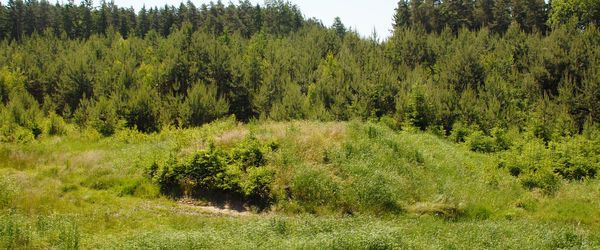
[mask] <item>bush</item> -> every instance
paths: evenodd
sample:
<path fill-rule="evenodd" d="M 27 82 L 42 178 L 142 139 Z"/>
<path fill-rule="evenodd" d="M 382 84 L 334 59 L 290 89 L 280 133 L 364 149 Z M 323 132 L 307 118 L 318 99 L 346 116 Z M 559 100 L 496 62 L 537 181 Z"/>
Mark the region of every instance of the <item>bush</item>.
<path fill-rule="evenodd" d="M 550 170 L 552 169 L 545 166 L 541 166 L 541 167 L 533 169 L 520 176 L 520 181 L 523 186 L 530 189 L 537 188 L 550 192 L 556 191 L 560 184 L 560 178 Z"/>
<path fill-rule="evenodd" d="M 554 151 L 554 159 L 558 166 L 554 170 L 554 172 L 569 180 L 581 180 L 585 178 L 594 178 L 599 170 L 600 162 L 600 145 L 593 141 L 587 139 L 583 136 L 580 135 L 575 137 L 570 138 L 563 142 L 553 142 L 548 146 Z"/>
<path fill-rule="evenodd" d="M 66 124 L 62 117 L 58 115 L 53 112 L 51 112 L 48 116 L 46 120 L 44 130 L 45 134 L 50 135 L 64 135 L 66 132 Z"/>
<path fill-rule="evenodd" d="M 467 138 L 467 142 L 470 148 L 470 150 L 477 152 L 482 152 L 487 153 L 494 152 L 496 151 L 496 147 L 495 143 L 494 138 L 484 135 L 482 131 L 477 131 L 473 133 Z"/>
<path fill-rule="evenodd" d="M 512 142 L 508 137 L 503 129 L 493 128 L 491 132 L 491 136 L 486 135 L 481 131 L 472 131 L 475 129 L 467 129 L 459 125 L 455 130 L 454 128 L 451 136 L 452 140 L 459 141 L 464 138 L 468 144 L 471 151 L 487 153 L 496 152 L 500 151 L 507 150 L 512 146 Z"/>
<path fill-rule="evenodd" d="M 273 148 L 253 137 L 249 136 L 229 151 L 211 145 L 208 149 L 202 150 L 187 156 L 180 157 L 172 156 L 165 164 L 156 163 L 148 168 L 148 173 L 159 185 L 162 192 L 174 196 L 186 195 L 191 196 L 201 196 L 212 193 L 227 193 L 242 196 L 247 202 L 257 205 L 266 205 L 271 198 L 271 191 L 270 186 L 273 180 L 273 173 L 265 166 L 266 162 L 264 154 Z"/>
<path fill-rule="evenodd" d="M 31 130 L 22 127 L 15 124 L 5 124 L 0 127 L 0 142 L 27 143 L 33 141 L 35 137 Z"/>
<path fill-rule="evenodd" d="M 450 139 L 456 143 L 465 142 L 469 136 L 473 133 L 473 129 L 466 126 L 461 122 L 457 122 L 453 124 L 452 130 L 450 135 Z"/>
<path fill-rule="evenodd" d="M 14 142 L 27 142 L 32 140 L 42 133 L 42 126 L 40 126 L 41 114 L 37 101 L 27 92 L 15 92 L 11 97 L 7 105 L 0 112 L 0 137 L 3 141 Z"/>
<path fill-rule="evenodd" d="M 500 156 L 501 160 L 500 166 L 507 168 L 510 174 L 519 178 L 524 186 L 530 188 L 540 188 L 550 190 L 555 189 L 558 181 L 562 178 L 568 180 L 580 180 L 588 178 L 595 178 L 599 170 L 600 162 L 600 145 L 594 141 L 586 138 L 582 134 L 574 137 L 565 137 L 560 141 L 552 141 L 547 146 L 543 139 L 535 139 L 529 138 L 527 142 L 520 141 L 508 151 Z"/>

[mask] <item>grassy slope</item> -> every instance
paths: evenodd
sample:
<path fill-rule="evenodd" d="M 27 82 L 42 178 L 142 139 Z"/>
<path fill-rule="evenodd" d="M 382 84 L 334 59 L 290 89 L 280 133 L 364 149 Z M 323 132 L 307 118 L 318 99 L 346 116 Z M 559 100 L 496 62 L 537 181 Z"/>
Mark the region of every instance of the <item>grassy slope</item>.
<path fill-rule="evenodd" d="M 43 138 L 36 142 L 24 145 L 0 144 L 0 247 L 167 248 L 233 248 L 283 248 L 362 247 L 389 248 L 488 247 L 537 248 L 578 247 L 596 248 L 600 246 L 600 183 L 596 180 L 569 183 L 565 181 L 556 193 L 550 194 L 525 189 L 503 169 L 498 169 L 496 156 L 476 153 L 428 134 L 403 132 L 397 133 L 377 124 L 355 122 L 345 123 L 289 122 L 240 125 L 229 119 L 196 129 L 183 130 L 165 129 L 160 134 L 145 135 L 125 130 L 110 138 L 100 138 L 92 132 L 74 132 L 64 137 Z M 202 149 L 211 142 L 222 148 L 232 147 L 250 134 L 264 141 L 276 141 L 280 148 L 267 155 L 267 165 L 275 174 L 272 191 L 276 199 L 271 212 L 241 217 L 217 216 L 199 208 L 183 205 L 161 196 L 156 185 L 144 175 L 145 169 L 154 162 L 164 160 L 172 154 L 182 155 Z M 286 190 L 291 190 L 292 195 L 286 196 Z"/>

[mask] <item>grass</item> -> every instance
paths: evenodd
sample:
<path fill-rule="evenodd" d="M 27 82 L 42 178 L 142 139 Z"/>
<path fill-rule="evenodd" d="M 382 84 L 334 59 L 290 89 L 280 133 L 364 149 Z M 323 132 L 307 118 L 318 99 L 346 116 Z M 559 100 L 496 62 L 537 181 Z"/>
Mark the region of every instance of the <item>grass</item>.
<path fill-rule="evenodd" d="M 362 122 L 261 122 L 242 125 L 228 118 L 194 129 L 165 128 L 160 133 L 144 134 L 129 130 L 120 131 L 112 137 L 102 138 L 89 131 L 73 131 L 62 137 L 45 137 L 26 144 L 0 144 L 0 248 L 149 248 L 153 249 L 242 248 L 339 248 L 380 249 L 403 248 L 598 248 L 600 244 L 600 182 L 596 180 L 570 181 L 562 180 L 558 189 L 552 193 L 526 189 L 507 169 L 498 167 L 498 155 L 471 152 L 466 146 L 452 143 L 429 134 L 417 132 L 395 132 L 382 125 Z M 253 136 L 264 142 L 274 142 L 278 148 L 265 154 L 266 166 L 274 175 L 270 186 L 271 206 L 265 211 L 243 216 L 217 215 L 201 207 L 185 205 L 160 193 L 158 184 L 146 174 L 153 163 L 163 163 L 172 157 L 183 157 L 212 145 L 229 150 L 249 136 Z"/>

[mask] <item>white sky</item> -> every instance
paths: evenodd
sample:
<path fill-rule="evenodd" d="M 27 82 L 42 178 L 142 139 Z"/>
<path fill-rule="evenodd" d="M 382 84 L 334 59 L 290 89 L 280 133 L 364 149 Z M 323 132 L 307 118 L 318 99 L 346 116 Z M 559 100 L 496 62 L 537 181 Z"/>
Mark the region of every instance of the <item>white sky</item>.
<path fill-rule="evenodd" d="M 290 2 L 297 5 L 305 16 L 309 18 L 314 17 L 321 20 L 325 26 L 331 26 L 335 17 L 339 16 L 346 27 L 355 30 L 364 37 L 370 37 L 374 28 L 380 39 L 385 38 L 391 35 L 390 31 L 395 7 L 397 6 L 397 0 L 294 0 L 290 0 Z M 145 4 L 147 8 L 157 6 L 161 7 L 166 4 L 178 7 L 182 0 L 114 0 L 115 4 L 121 7 L 134 7 L 137 11 Z M 204 3 L 208 4 L 211 0 L 191 0 L 198 7 Z M 259 3 L 263 5 L 264 0 L 249 0 L 254 4 Z M 99 5 L 100 0 L 94 0 L 95 6 Z M 221 0 L 227 6 L 230 0 Z M 5 5 L 9 0 L 0 0 Z M 234 4 L 238 4 L 238 0 L 231 0 Z M 55 3 L 56 0 L 50 0 L 49 3 Z M 60 2 L 66 2 L 66 0 L 58 0 Z M 75 0 L 76 4 L 81 1 Z M 188 0 L 183 0 L 184 3 Z"/>

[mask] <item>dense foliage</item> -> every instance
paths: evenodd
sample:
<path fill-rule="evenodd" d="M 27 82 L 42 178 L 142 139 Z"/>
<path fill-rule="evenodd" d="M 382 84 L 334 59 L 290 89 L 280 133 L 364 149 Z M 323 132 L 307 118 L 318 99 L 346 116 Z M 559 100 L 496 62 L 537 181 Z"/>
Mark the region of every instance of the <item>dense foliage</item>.
<path fill-rule="evenodd" d="M 473 152 L 502 152 L 501 167 L 505 167 L 527 187 L 554 190 L 560 177 L 571 180 L 593 178 L 597 175 L 599 148 L 593 142 L 600 118 L 600 36 L 597 1 L 589 0 L 574 5 L 556 0 L 550 6 L 541 1 L 399 1 L 396 11 L 393 36 L 382 42 L 375 36 L 366 39 L 346 28 L 338 17 L 329 29 L 316 20 L 304 18 L 296 6 L 283 1 L 266 1 L 264 6 L 253 6 L 247 1 L 225 6 L 220 2 L 196 8 L 191 1 L 176 8 L 169 6 L 136 12 L 103 2 L 96 9 L 90 0 L 77 6 L 71 1 L 53 6 L 46 1 L 11 1 L 0 9 L 1 42 L 0 47 L 0 142 L 29 142 L 41 136 L 64 134 L 69 123 L 91 129 L 106 137 L 128 126 L 143 132 L 157 132 L 166 127 L 194 127 L 231 115 L 244 122 L 255 120 L 378 120 L 397 130 L 425 130 L 469 146 Z M 247 190 L 243 181 L 249 173 L 230 174 L 239 157 L 211 148 L 188 160 L 178 159 L 160 167 L 159 183 L 165 188 L 173 188 L 186 181 L 196 189 L 233 192 L 246 197 L 255 191 Z M 191 171 L 209 163 L 219 168 L 207 175 Z M 219 175 L 241 181 L 200 180 Z"/>

